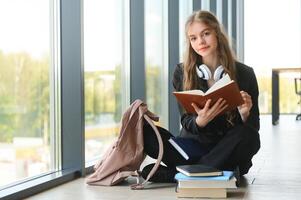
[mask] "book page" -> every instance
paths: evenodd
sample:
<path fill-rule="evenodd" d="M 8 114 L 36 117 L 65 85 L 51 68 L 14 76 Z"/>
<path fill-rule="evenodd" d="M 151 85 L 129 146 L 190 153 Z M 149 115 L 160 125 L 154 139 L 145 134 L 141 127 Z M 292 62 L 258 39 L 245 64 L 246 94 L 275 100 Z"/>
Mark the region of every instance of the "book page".
<path fill-rule="evenodd" d="M 182 93 L 189 94 L 200 95 L 204 95 L 205 93 L 203 91 L 199 90 L 185 90 L 187 91 L 173 92 L 176 93 Z"/>
<path fill-rule="evenodd" d="M 232 82 L 233 82 L 233 79 L 232 81 L 227 73 L 225 76 L 224 76 L 208 89 L 205 94 L 208 94 L 219 89 L 220 88 L 221 88 L 226 85 L 227 85 Z"/>

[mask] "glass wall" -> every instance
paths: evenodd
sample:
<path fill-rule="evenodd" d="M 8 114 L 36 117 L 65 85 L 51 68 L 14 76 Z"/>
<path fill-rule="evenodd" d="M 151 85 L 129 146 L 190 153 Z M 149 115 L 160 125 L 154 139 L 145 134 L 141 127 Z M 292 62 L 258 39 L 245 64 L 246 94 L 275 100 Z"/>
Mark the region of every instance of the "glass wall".
<path fill-rule="evenodd" d="M 301 43 L 300 41 L 301 31 L 300 27 L 301 23 L 301 6 L 299 0 L 283 1 L 285 0 L 267 0 L 263 1 L 259 0 L 245 0 L 244 12 L 245 18 L 244 24 L 245 44 L 245 63 L 254 68 L 258 79 L 260 93 L 259 96 L 260 111 L 263 113 L 271 113 L 271 80 L 272 68 L 280 68 L 301 67 Z M 297 103 L 299 99 L 294 90 L 294 77 L 300 77 L 300 74 L 280 74 L 280 100 L 279 104 L 281 113 L 294 113 L 299 112 L 299 107 Z"/>
<path fill-rule="evenodd" d="M 54 116 L 50 112 L 50 76 L 52 68 L 51 64 L 50 41 L 50 22 L 51 0 L 2 0 L 0 3 L 0 25 L 1 29 L 0 36 L 0 178 L 0 188 L 6 185 L 31 177 L 55 170 L 57 161 L 53 153 L 55 144 L 54 137 L 54 132 L 50 125 L 50 116 Z"/>
<path fill-rule="evenodd" d="M 167 59 L 168 52 L 167 47 L 168 43 L 167 36 L 167 19 L 168 14 L 167 11 L 167 0 L 146 0 L 145 3 L 145 58 L 146 96 L 147 102 L 149 110 L 150 110 L 160 116 L 160 125 L 166 128 L 168 127 L 168 106 L 167 102 L 168 92 L 168 57 Z"/>
<path fill-rule="evenodd" d="M 129 105 L 129 73 L 129 33 L 129 1 L 119 0 L 106 1 L 94 0 L 84 0 L 84 60 L 85 82 L 85 151 L 86 161 L 90 161 L 98 158 L 117 136 L 121 117 L 126 105 Z"/>

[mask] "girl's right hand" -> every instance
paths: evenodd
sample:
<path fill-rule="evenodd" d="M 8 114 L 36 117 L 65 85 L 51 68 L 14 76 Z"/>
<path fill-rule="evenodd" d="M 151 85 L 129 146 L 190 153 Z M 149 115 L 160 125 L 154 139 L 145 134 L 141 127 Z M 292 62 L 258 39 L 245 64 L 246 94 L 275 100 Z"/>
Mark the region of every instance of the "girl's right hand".
<path fill-rule="evenodd" d="M 199 127 L 204 127 L 213 119 L 227 107 L 226 101 L 221 98 L 214 104 L 214 105 L 210 107 L 211 99 L 207 100 L 207 101 L 205 105 L 202 109 L 200 108 L 194 103 L 191 104 L 195 110 L 197 114 L 196 122 Z"/>

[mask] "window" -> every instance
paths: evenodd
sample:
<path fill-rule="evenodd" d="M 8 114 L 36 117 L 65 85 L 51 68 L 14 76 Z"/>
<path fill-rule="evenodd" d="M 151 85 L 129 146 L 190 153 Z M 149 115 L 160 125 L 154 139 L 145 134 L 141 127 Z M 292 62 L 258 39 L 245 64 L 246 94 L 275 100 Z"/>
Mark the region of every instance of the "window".
<path fill-rule="evenodd" d="M 192 1 L 182 0 L 180 0 L 179 3 L 179 38 L 180 44 L 179 42 L 180 52 L 180 60 L 182 63 L 184 54 L 186 47 L 186 43 L 185 28 L 185 24 L 188 18 L 192 13 Z"/>
<path fill-rule="evenodd" d="M 85 82 L 85 151 L 86 161 L 92 161 L 99 158 L 116 137 L 118 133 L 120 120 L 123 112 L 129 104 L 129 27 L 129 1 L 117 0 L 108 1 L 90 0 L 84 0 L 84 60 Z"/>
<path fill-rule="evenodd" d="M 145 74 L 146 80 L 146 97 L 149 110 L 160 116 L 160 125 L 166 128 L 168 127 L 168 104 L 167 100 L 168 96 L 168 68 L 167 33 L 167 0 L 146 0 L 145 3 L 145 60 L 146 70 Z"/>
<path fill-rule="evenodd" d="M 50 46 L 52 35 L 50 32 L 50 6 L 52 1 L 46 0 L 2 0 L 0 3 L 0 24 L 1 28 L 0 39 L 0 178 L 0 187 L 53 171 L 58 169 L 58 159 L 55 155 L 56 150 L 55 132 L 51 123 L 54 118 L 50 118 L 57 112 L 53 109 L 54 103 L 52 85 L 53 81 L 51 76 L 53 68 L 52 63 L 52 55 Z"/>

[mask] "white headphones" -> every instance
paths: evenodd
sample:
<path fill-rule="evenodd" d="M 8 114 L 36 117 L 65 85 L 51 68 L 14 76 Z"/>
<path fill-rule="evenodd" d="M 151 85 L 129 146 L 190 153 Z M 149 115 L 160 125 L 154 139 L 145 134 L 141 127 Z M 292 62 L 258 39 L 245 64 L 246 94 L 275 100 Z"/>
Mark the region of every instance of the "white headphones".
<path fill-rule="evenodd" d="M 210 69 L 204 64 L 203 64 L 199 66 L 196 66 L 196 71 L 198 76 L 203 79 L 206 80 L 208 80 L 212 78 L 212 75 Z M 219 66 L 218 66 L 214 72 L 213 78 L 216 82 L 217 81 L 222 78 L 226 74 L 222 65 L 221 65 Z"/>

